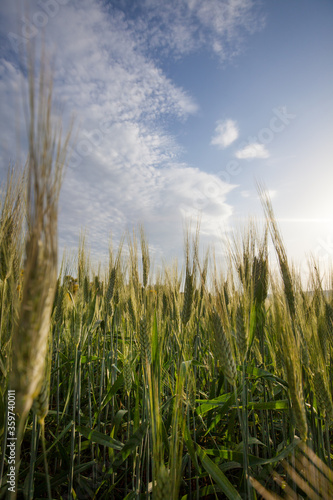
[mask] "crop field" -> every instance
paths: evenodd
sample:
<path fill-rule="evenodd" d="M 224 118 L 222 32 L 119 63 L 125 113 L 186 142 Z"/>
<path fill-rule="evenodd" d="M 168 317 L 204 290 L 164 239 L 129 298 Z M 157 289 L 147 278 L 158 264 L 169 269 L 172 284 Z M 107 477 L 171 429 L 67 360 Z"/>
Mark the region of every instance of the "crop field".
<path fill-rule="evenodd" d="M 57 255 L 57 205 L 69 136 L 62 141 L 59 128 L 52 129 L 51 86 L 40 77 L 37 105 L 32 97 L 35 91 L 31 80 L 29 155 L 23 174 L 11 169 L 1 197 L 0 242 L 0 395 L 1 482 L 0 498 L 51 499 L 177 499 L 333 498 L 332 449 L 333 402 L 333 296 L 325 290 L 333 288 L 314 260 L 310 264 L 309 293 L 287 256 L 269 198 L 260 190 L 266 223 L 260 230 L 251 222 L 241 238 L 230 239 L 222 271 L 211 250 L 202 256 L 199 250 L 199 230 L 185 233 L 183 269 L 174 263 L 152 271 L 149 247 L 143 228 L 128 236 L 115 248 L 110 247 L 108 269 L 92 267 L 84 237 L 78 249 L 75 265 L 65 257 L 59 267 Z M 273 272 L 268 255 L 269 241 L 274 246 L 280 272 Z M 15 437 L 15 449 L 9 447 Z"/>

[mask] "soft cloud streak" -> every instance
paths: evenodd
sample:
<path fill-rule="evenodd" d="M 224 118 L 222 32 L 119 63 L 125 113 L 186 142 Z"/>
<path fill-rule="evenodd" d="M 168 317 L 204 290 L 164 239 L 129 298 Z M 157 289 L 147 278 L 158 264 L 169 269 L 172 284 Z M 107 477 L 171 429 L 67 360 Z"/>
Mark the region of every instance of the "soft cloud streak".
<path fill-rule="evenodd" d="M 106 254 L 110 231 L 118 237 L 127 228 L 143 222 L 156 250 L 165 253 L 182 247 L 182 217 L 201 217 L 202 233 L 210 238 L 218 235 L 218 227 L 228 219 L 232 211 L 225 198 L 232 187 L 212 175 L 181 163 L 181 147 L 169 131 L 169 119 L 183 121 L 198 111 L 198 105 L 193 97 L 167 77 L 159 66 L 157 54 L 165 52 L 179 58 L 201 47 L 209 47 L 223 59 L 232 55 L 232 40 L 237 46 L 237 32 L 250 30 L 251 2 L 247 0 L 225 1 L 210 0 L 208 9 L 200 2 L 187 0 L 162 3 L 150 0 L 141 2 L 142 15 L 133 20 L 113 4 L 106 8 L 102 2 L 83 0 L 79 2 L 73 0 L 59 10 L 58 14 L 47 23 L 46 44 L 56 52 L 55 92 L 59 106 L 63 107 L 65 120 L 69 122 L 71 112 L 75 110 L 79 129 L 61 197 L 60 227 L 60 241 L 62 246 L 76 247 L 81 226 L 88 228 L 93 254 Z M 19 94 L 19 79 L 21 74 L 17 63 L 3 60 L 1 65 L 0 96 L 3 103 L 1 124 L 7 124 L 11 117 L 12 102 L 16 100 L 13 89 Z M 230 122 L 223 135 L 220 129 L 220 144 L 230 145 L 236 133 L 236 125 Z M 9 152 L 14 140 L 2 125 L 1 135 L 7 142 Z M 2 25 L 2 31 L 16 28 L 7 8 L 6 26 Z M 32 1 L 30 7 L 31 12 L 40 8 L 38 2 Z M 125 1 L 118 4 L 129 10 L 132 3 Z"/>
<path fill-rule="evenodd" d="M 254 158 L 263 159 L 267 158 L 270 156 L 269 152 L 263 144 L 259 143 L 251 143 L 238 150 L 235 154 L 236 158 L 241 159 L 256 159 Z"/>
<path fill-rule="evenodd" d="M 176 57 L 181 57 L 203 47 L 207 48 L 212 51 L 223 61 L 238 54 L 241 50 L 246 35 L 262 28 L 264 24 L 264 19 L 252 0 L 204 0 L 170 0 L 166 2 L 161 2 L 157 0 L 144 0 L 139 4 L 142 8 L 142 15 L 132 21 L 138 34 L 138 40 L 150 53 L 155 50 L 171 53 Z M 123 9 L 128 8 L 131 0 L 125 0 L 121 2 Z"/>
<path fill-rule="evenodd" d="M 224 121 L 218 121 L 215 129 L 215 133 L 212 139 L 210 144 L 216 146 L 220 149 L 224 149 L 230 145 L 238 138 L 239 132 L 236 122 L 233 120 L 229 119 Z"/>

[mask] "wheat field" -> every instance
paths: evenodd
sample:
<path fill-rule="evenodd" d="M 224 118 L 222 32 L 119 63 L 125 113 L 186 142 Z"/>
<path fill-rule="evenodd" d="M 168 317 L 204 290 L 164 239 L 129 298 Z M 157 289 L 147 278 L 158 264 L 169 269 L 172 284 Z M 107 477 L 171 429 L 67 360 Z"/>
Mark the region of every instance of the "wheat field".
<path fill-rule="evenodd" d="M 259 187 L 266 222 L 261 230 L 251 221 L 241 237 L 229 240 L 222 273 L 212 251 L 199 255 L 199 231 L 185 234 L 183 270 L 175 263 L 152 272 L 148 241 L 143 228 L 123 239 L 116 249 L 110 247 L 108 267 L 92 266 L 84 238 L 77 251 L 75 268 L 65 256 L 58 267 L 57 244 L 57 204 L 70 134 L 62 141 L 60 124 L 52 125 L 52 86 L 41 76 L 36 101 L 34 83 L 30 81 L 30 113 L 29 156 L 24 170 L 10 169 L 1 197 L 0 244 L 0 403 L 1 473 L 0 498 L 51 499 L 180 499 L 333 498 L 332 453 L 333 295 L 323 288 L 323 276 L 315 261 L 311 263 L 309 289 L 303 286 L 300 276 L 289 262 L 269 198 Z M 8 391 L 15 391 L 17 437 L 14 493 L 10 488 L 8 441 L 9 424 Z M 275 249 L 280 273 L 274 272 L 267 252 L 270 241 Z M 327 288 L 333 290 L 333 284 L 326 276 Z"/>

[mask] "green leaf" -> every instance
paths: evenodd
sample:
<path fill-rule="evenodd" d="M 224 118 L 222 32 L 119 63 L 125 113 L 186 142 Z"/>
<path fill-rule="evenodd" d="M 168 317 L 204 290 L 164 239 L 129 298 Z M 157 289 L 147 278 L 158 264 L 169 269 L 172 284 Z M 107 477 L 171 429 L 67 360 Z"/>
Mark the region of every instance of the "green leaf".
<path fill-rule="evenodd" d="M 81 426 L 77 426 L 77 430 L 85 437 L 90 441 L 98 444 L 118 450 L 122 450 L 124 448 L 124 444 L 116 440 L 109 436 L 98 431 L 93 430 L 89 428 Z"/>
<path fill-rule="evenodd" d="M 137 496 L 137 492 L 135 491 L 131 491 L 133 492 L 128 493 L 124 499 L 125 500 L 131 500 L 136 498 Z"/>
<path fill-rule="evenodd" d="M 96 361 L 100 359 L 99 357 L 95 355 L 91 355 L 89 356 L 83 355 L 82 357 L 81 355 L 80 363 L 83 364 L 93 361 Z"/>
<path fill-rule="evenodd" d="M 241 500 L 241 497 L 235 488 L 228 479 L 225 475 L 214 462 L 210 459 L 202 448 L 197 444 L 197 454 L 199 457 L 202 464 L 206 471 L 213 479 L 225 494 L 229 500 Z"/>
<path fill-rule="evenodd" d="M 247 406 L 248 406 L 248 409 L 263 410 L 289 410 L 289 401 L 286 399 L 282 400 L 263 402 L 249 402 Z"/>
<path fill-rule="evenodd" d="M 184 434 L 184 441 L 188 450 L 189 454 L 196 469 L 199 475 L 201 472 L 198 462 L 196 452 L 195 454 L 195 449 L 193 441 L 191 437 L 190 432 L 187 426 L 188 425 L 185 425 Z"/>
<path fill-rule="evenodd" d="M 50 482 L 52 488 L 55 488 L 63 484 L 69 485 L 68 484 L 68 471 L 65 471 L 52 478 Z M 78 465 L 75 467 L 73 473 L 75 477 L 78 474 L 80 474 L 86 470 L 92 468 L 95 464 L 96 466 L 96 462 L 94 460 L 87 463 Z M 35 495 L 45 493 L 45 482 L 37 487 L 36 486 Z"/>
<path fill-rule="evenodd" d="M 231 392 L 223 395 L 213 400 L 209 400 L 205 402 L 196 409 L 197 414 L 202 415 L 210 410 L 215 408 L 219 408 L 219 415 L 222 416 L 227 413 L 227 412 L 235 403 L 235 393 Z M 242 389 L 240 386 L 237 391 L 237 395 L 239 395 Z"/>
<path fill-rule="evenodd" d="M 64 447 L 61 443 L 61 441 L 67 432 L 70 432 L 72 429 L 73 423 L 72 419 L 68 424 L 58 436 L 56 436 L 53 434 L 51 429 L 48 429 L 48 433 L 49 432 L 53 438 L 53 440 L 51 446 L 46 450 L 46 454 L 48 455 L 52 448 L 56 446 L 57 446 L 59 452 L 63 458 L 65 464 L 68 463 L 68 451 L 66 451 Z M 37 459 L 36 462 L 36 466 L 43 462 L 44 458 L 44 453 L 41 453 Z M 56 415 L 56 411 L 50 410 L 48 415 L 52 414 Z"/>
<path fill-rule="evenodd" d="M 242 466 L 244 459 L 243 452 L 237 450 L 232 450 L 225 448 L 219 448 L 218 450 L 214 449 L 205 449 L 206 453 L 213 456 L 218 457 L 222 460 L 227 460 L 232 462 L 236 462 Z M 248 454 L 248 460 L 250 467 L 261 463 L 262 459 L 253 455 Z"/>
<path fill-rule="evenodd" d="M 278 462 L 290 454 L 298 444 L 300 442 L 296 439 L 280 453 L 274 457 L 266 459 L 261 458 L 250 454 L 247 455 L 249 465 L 252 466 L 271 464 L 277 463 Z M 207 455 L 218 457 L 222 460 L 226 460 L 238 462 L 239 464 L 243 464 L 243 452 L 232 450 L 225 448 L 219 448 L 218 450 L 214 449 L 206 449 L 205 451 Z"/>
<path fill-rule="evenodd" d="M 247 373 L 251 376 L 255 377 L 256 378 L 265 378 L 270 379 L 275 382 L 281 384 L 284 388 L 288 388 L 288 383 L 284 380 L 269 372 L 261 368 L 259 368 L 249 365 L 247 365 Z"/>
<path fill-rule="evenodd" d="M 267 446 L 258 439 L 254 437 L 250 437 L 249 436 L 247 445 L 255 445 L 253 444 L 261 445 L 266 447 Z M 236 446 L 235 451 L 240 451 L 242 450 L 244 445 L 243 441 L 242 441 Z"/>
<path fill-rule="evenodd" d="M 200 489 L 199 490 L 199 497 L 203 497 L 205 498 L 209 496 L 210 495 L 215 495 L 216 497 L 216 493 L 220 491 L 220 488 L 219 488 L 214 485 L 207 485 Z M 189 494 L 188 496 L 187 494 L 182 497 L 181 496 L 181 500 L 189 500 Z"/>
<path fill-rule="evenodd" d="M 212 409 L 219 407 L 223 407 L 223 405 L 231 399 L 234 395 L 234 393 L 227 393 L 220 396 L 217 398 L 212 399 L 204 401 L 201 405 L 196 408 L 196 412 L 198 415 L 202 415 L 206 413 Z M 198 403 L 198 401 L 203 401 L 201 400 L 197 400 Z"/>
<path fill-rule="evenodd" d="M 116 393 L 122 386 L 124 383 L 124 379 L 123 374 L 122 374 L 117 377 L 117 378 L 115 382 L 110 389 L 107 394 L 104 398 L 97 412 L 95 412 L 94 417 L 94 424 L 97 422 L 98 416 L 104 408 Z"/>
<path fill-rule="evenodd" d="M 128 410 L 119 410 L 115 416 L 114 418 L 113 427 L 111 433 L 111 437 L 112 437 L 116 436 L 122 419 L 127 412 L 128 414 Z"/>
<path fill-rule="evenodd" d="M 238 462 L 230 461 L 232 462 L 226 462 L 222 464 L 219 466 L 222 471 L 224 472 L 229 470 L 242 468 L 242 465 Z"/>
<path fill-rule="evenodd" d="M 140 445 L 147 431 L 148 423 L 146 422 L 141 425 L 141 426 L 131 437 L 125 444 L 113 462 L 112 466 L 110 471 L 114 470 L 125 461 L 130 454 L 136 447 Z"/>

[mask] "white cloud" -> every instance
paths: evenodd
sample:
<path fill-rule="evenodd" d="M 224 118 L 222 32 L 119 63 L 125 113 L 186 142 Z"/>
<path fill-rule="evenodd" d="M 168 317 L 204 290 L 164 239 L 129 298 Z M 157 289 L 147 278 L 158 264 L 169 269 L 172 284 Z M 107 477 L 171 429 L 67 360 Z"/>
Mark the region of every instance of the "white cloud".
<path fill-rule="evenodd" d="M 136 15 L 134 22 L 136 26 L 136 30 L 139 34 L 138 40 L 151 51 L 155 47 L 168 53 L 172 52 L 176 56 L 182 56 L 204 46 L 216 53 L 221 60 L 232 57 L 240 51 L 246 35 L 259 29 L 263 26 L 264 20 L 261 14 L 256 9 L 252 0 L 204 0 L 168 0 L 168 2 L 161 2 L 157 0 L 143 0 L 144 7 L 141 18 Z M 123 2 L 123 8 L 129 9 L 129 0 Z"/>
<path fill-rule="evenodd" d="M 74 111 L 77 117 L 78 133 L 61 195 L 59 228 L 61 245 L 76 248 L 81 227 L 86 227 L 94 255 L 106 254 L 110 231 L 118 238 L 124 231 L 142 221 L 145 225 L 151 244 L 164 255 L 173 250 L 182 248 L 183 236 L 182 216 L 201 217 L 202 234 L 212 237 L 217 236 L 220 224 L 226 222 L 232 211 L 226 200 L 228 192 L 233 188 L 212 175 L 180 163 L 179 156 L 181 148 L 168 129 L 169 118 L 183 121 L 199 109 L 194 98 L 168 78 L 160 67 L 154 50 L 163 51 L 178 57 L 204 46 L 209 47 L 224 58 L 232 54 L 231 46 L 238 43 L 236 34 L 241 30 L 249 30 L 250 0 L 208 1 L 214 11 L 214 16 L 204 9 L 201 2 L 188 0 L 165 2 L 143 0 L 140 7 L 143 15 L 136 15 L 135 20 L 128 15 L 133 3 L 126 0 L 119 3 L 127 14 L 122 13 L 118 5 L 104 6 L 100 1 L 82 0 L 70 2 L 60 8 L 56 15 L 49 17 L 45 32 L 46 46 L 56 54 L 55 91 L 59 106 L 64 108 L 65 123 Z M 9 133 L 8 124 L 12 121 L 15 101 L 20 94 L 19 80 L 22 75 L 18 63 L 3 59 L 0 68 L 0 97 L 1 101 L 0 132 L 7 149 L 1 148 L 1 159 L 7 166 L 10 151 L 16 151 L 15 133 Z M 10 49 L 7 33 L 18 29 L 13 19 L 14 7 L 7 8 L 5 20 L 0 23 L 0 30 Z M 32 0 L 29 5 L 31 17 L 41 9 L 37 0 Z M 223 138 L 226 145 L 232 138 L 232 126 Z M 21 133 L 25 133 L 23 121 Z"/>
<path fill-rule="evenodd" d="M 69 170 L 61 197 L 60 227 L 62 235 L 69 234 L 71 238 L 64 238 L 62 244 L 66 242 L 75 249 L 82 224 L 89 230 L 88 236 L 92 246 L 92 254 L 107 254 L 108 235 L 111 231 L 117 240 L 124 231 L 144 222 L 149 242 L 155 246 L 157 257 L 174 255 L 183 246 L 183 219 L 190 219 L 194 222 L 201 218 L 202 238 L 210 242 L 219 236 L 219 230 L 222 224 L 226 225 L 233 209 L 227 202 L 227 196 L 234 186 L 228 185 L 215 176 L 179 163 L 171 163 L 161 168 L 142 166 L 134 169 L 111 171 L 102 179 L 91 171 L 80 178 L 74 171 Z"/>
<path fill-rule="evenodd" d="M 166 3 L 155 0 L 143 0 L 137 4 L 129 0 L 106 3 L 96 0 L 75 0 L 60 6 L 57 14 L 48 16 L 45 32 L 46 47 L 56 56 L 54 80 L 55 95 L 59 106 L 63 108 L 65 123 L 75 111 L 78 133 L 61 193 L 59 223 L 60 245 L 76 250 L 81 228 L 87 228 L 93 256 L 107 255 L 110 232 L 117 239 L 128 229 L 143 221 L 149 240 L 156 253 L 166 256 L 176 252 L 182 254 L 184 217 L 201 218 L 201 234 L 209 240 L 220 236 L 220 224 L 226 225 L 233 209 L 227 202 L 227 195 L 234 187 L 223 182 L 215 176 L 181 163 L 179 159 L 181 147 L 165 125 L 169 118 L 183 121 L 198 111 L 198 104 L 188 92 L 170 80 L 162 70 L 159 61 L 160 54 L 178 58 L 202 48 L 213 51 L 222 60 L 232 57 L 239 49 L 243 35 L 251 30 L 253 15 L 251 0 L 208 0 L 204 3 L 196 0 L 172 0 Z M 20 94 L 22 73 L 15 57 L 15 51 L 7 36 L 9 31 L 20 35 L 24 25 L 15 19 L 15 2 L 7 2 L 0 23 L 0 34 L 3 40 L 0 65 L 0 118 L 1 148 L 0 159 L 6 167 L 13 151 L 17 150 L 13 110 Z M 229 119 L 224 131 L 222 122 L 217 126 L 215 139 L 217 147 L 225 147 L 234 141 L 238 133 L 236 123 Z M 40 1 L 30 0 L 28 18 L 31 22 L 41 10 Z M 24 152 L 25 122 L 21 120 L 21 145 Z M 43 30 L 37 29 L 39 38 Z"/>
<path fill-rule="evenodd" d="M 216 146 L 220 149 L 223 149 L 227 147 L 231 144 L 238 138 L 239 132 L 237 125 L 235 121 L 230 119 L 223 121 L 218 121 L 215 129 L 215 133 L 211 140 L 210 144 Z"/>
<path fill-rule="evenodd" d="M 238 159 L 252 159 L 256 158 L 263 159 L 268 158 L 270 155 L 269 151 L 267 150 L 263 144 L 257 143 L 251 143 L 236 152 L 235 155 Z"/>

